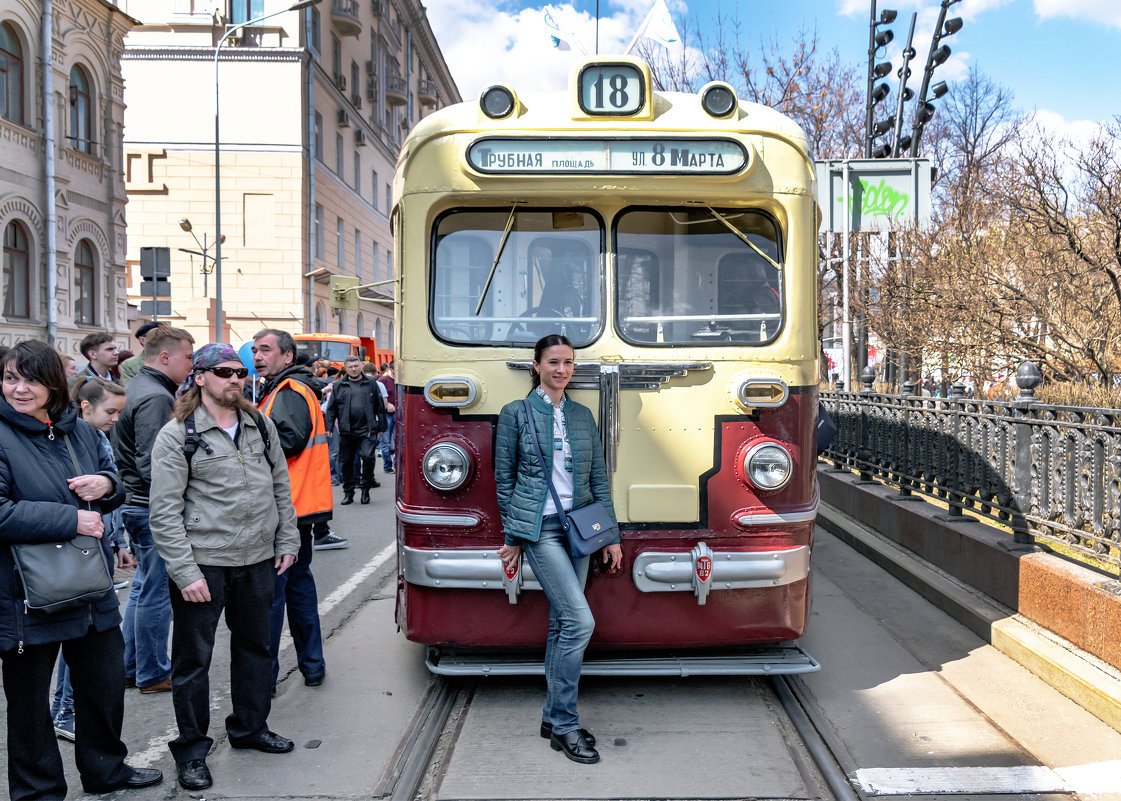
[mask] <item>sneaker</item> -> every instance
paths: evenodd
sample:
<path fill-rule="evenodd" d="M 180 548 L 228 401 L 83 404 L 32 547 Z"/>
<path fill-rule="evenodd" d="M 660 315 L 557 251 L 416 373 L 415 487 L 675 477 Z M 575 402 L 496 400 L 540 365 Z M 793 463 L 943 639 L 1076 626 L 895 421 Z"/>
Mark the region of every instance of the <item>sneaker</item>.
<path fill-rule="evenodd" d="M 340 549 L 348 547 L 348 540 L 337 536 L 330 532 L 322 537 L 315 539 L 313 546 L 313 550 L 323 550 Z"/>
<path fill-rule="evenodd" d="M 116 581 L 113 586 L 113 590 L 120 590 L 130 586 L 131 581 L 123 580 L 121 581 Z"/>
<path fill-rule="evenodd" d="M 384 473 L 394 473 L 394 471 L 393 467 L 385 467 L 383 470 Z"/>
<path fill-rule="evenodd" d="M 71 742 L 75 742 L 74 712 L 71 710 L 60 710 L 54 718 L 53 723 L 54 731 L 59 738 L 67 740 Z"/>

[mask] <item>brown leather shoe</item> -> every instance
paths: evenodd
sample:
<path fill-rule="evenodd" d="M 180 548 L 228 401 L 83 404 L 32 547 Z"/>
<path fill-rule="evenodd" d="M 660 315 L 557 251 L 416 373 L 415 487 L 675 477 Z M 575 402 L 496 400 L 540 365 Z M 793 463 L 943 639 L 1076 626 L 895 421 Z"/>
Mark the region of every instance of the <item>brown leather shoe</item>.
<path fill-rule="evenodd" d="M 172 690 L 172 684 L 171 679 L 169 676 L 168 678 L 147 686 L 139 687 L 139 693 L 148 694 L 164 692 L 168 692 Z"/>

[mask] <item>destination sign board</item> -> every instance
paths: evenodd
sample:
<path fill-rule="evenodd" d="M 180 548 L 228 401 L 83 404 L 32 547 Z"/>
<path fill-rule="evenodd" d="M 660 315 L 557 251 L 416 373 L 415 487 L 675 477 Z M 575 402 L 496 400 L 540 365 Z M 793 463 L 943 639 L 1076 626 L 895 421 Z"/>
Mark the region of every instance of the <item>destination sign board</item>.
<path fill-rule="evenodd" d="M 735 140 L 716 138 L 698 139 L 676 138 L 569 138 L 529 139 L 492 137 L 475 141 L 467 149 L 467 162 L 479 172 L 494 174 L 583 174 L 588 173 L 641 174 L 734 174 L 744 169 L 749 161 L 745 147 Z"/>

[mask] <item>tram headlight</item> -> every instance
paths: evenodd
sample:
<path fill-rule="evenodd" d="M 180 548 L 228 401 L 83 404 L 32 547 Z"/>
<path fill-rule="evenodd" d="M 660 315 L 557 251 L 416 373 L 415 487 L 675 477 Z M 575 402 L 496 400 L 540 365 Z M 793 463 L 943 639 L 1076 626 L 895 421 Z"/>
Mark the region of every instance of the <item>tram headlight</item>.
<path fill-rule="evenodd" d="M 757 489 L 771 491 L 782 488 L 790 479 L 793 467 L 793 460 L 788 450 L 777 442 L 767 441 L 758 444 L 748 449 L 744 457 L 743 468 L 746 479 Z"/>
<path fill-rule="evenodd" d="M 441 491 L 451 491 L 459 488 L 466 482 L 470 474 L 471 458 L 465 449 L 455 443 L 443 442 L 429 447 L 422 460 L 422 470 L 425 480 L 435 489 Z"/>

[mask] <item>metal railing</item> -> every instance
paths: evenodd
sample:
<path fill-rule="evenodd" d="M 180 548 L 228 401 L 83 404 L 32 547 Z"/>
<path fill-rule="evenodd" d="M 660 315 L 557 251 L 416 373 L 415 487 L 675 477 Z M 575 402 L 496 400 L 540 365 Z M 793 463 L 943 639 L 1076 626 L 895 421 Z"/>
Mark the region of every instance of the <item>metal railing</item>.
<path fill-rule="evenodd" d="M 1121 410 L 1048 405 L 1035 401 L 1034 391 L 1041 381 L 1039 368 L 1028 361 L 1020 366 L 1016 378 L 1021 394 L 1010 402 L 965 397 L 965 386 L 954 384 L 949 398 L 921 397 L 912 382 L 905 383 L 900 396 L 872 392 L 873 374 L 867 368 L 861 379 L 866 388 L 858 392 L 822 392 L 821 397 L 839 432 L 823 456 L 842 470 L 856 470 L 863 480 L 878 480 L 900 489 L 899 500 L 918 494 L 935 498 L 949 506 L 944 520 L 968 522 L 964 510 L 1012 528 L 1014 542 L 1028 544 L 1038 537 L 1121 567 Z"/>

